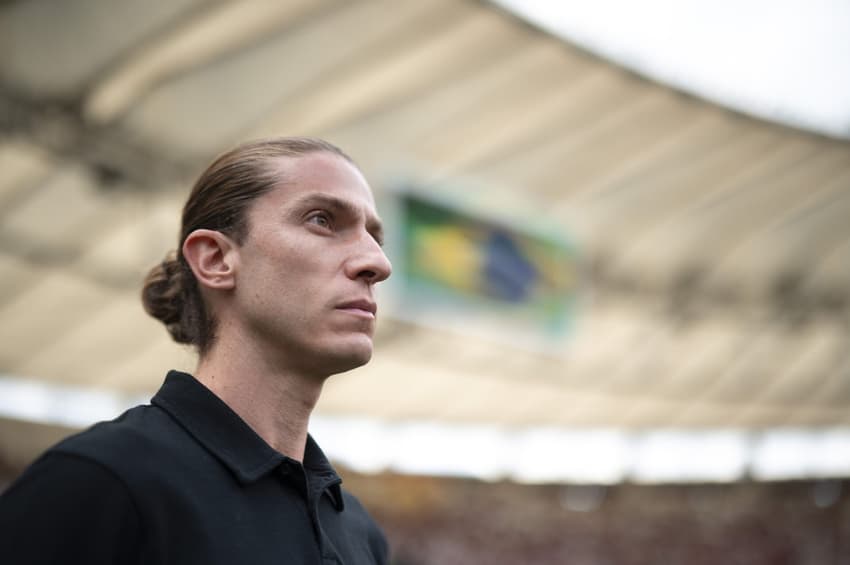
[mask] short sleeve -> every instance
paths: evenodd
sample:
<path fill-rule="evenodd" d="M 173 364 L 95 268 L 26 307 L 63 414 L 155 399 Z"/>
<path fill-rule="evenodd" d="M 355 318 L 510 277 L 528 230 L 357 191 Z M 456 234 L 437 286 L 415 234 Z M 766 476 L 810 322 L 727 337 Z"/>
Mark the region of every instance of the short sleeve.
<path fill-rule="evenodd" d="M 55 563 L 96 565 L 107 564 L 129 564 L 137 562 L 140 533 L 140 522 L 137 510 L 125 484 L 109 470 L 98 463 L 78 456 L 48 451 L 0 496 L 0 554 L 3 562 L 21 565 Z"/>

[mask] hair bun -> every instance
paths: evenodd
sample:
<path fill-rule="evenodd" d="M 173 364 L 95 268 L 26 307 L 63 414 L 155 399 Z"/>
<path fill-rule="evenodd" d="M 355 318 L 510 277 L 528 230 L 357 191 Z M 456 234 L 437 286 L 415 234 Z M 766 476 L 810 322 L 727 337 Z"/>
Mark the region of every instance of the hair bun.
<path fill-rule="evenodd" d="M 174 340 L 180 343 L 192 343 L 192 337 L 188 335 L 183 323 L 184 305 L 184 275 L 180 260 L 177 257 L 176 252 L 171 251 L 162 262 L 152 268 L 145 279 L 142 290 L 142 302 L 145 310 L 148 314 L 162 322 L 166 327 Z"/>

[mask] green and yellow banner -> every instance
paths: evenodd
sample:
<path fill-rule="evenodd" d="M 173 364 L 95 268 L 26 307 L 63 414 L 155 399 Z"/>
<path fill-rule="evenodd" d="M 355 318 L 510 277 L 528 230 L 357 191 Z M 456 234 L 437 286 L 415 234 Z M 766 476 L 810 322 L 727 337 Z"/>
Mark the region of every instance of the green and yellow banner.
<path fill-rule="evenodd" d="M 418 312 L 448 310 L 454 315 L 474 317 L 484 312 L 489 320 L 509 325 L 514 321 L 518 332 L 541 332 L 550 336 L 562 335 L 569 326 L 576 297 L 577 283 L 576 252 L 564 237 L 555 232 L 543 233 L 487 218 L 481 214 L 411 192 L 398 193 L 397 211 L 401 225 L 400 257 L 396 259 L 396 277 L 401 278 L 403 301 Z"/>

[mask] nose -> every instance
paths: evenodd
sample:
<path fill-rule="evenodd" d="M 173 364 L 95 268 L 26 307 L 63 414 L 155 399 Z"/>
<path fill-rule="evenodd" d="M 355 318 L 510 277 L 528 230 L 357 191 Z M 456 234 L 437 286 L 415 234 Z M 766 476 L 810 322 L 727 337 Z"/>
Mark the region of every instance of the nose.
<path fill-rule="evenodd" d="M 374 284 L 385 280 L 392 274 L 392 266 L 383 249 L 371 236 L 367 236 L 357 252 L 349 260 L 346 265 L 346 273 L 349 278 L 354 279 L 362 279 L 370 284 Z"/>

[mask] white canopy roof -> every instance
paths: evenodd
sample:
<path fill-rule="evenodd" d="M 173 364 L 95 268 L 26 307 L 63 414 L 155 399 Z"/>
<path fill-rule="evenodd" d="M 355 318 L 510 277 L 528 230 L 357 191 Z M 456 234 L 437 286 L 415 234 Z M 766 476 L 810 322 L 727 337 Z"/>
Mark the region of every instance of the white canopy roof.
<path fill-rule="evenodd" d="M 372 364 L 329 382 L 318 413 L 321 418 L 370 418 L 383 423 L 424 421 L 447 425 L 494 425 L 510 428 L 611 429 L 637 433 L 668 428 L 691 431 L 719 428 L 757 433 L 773 427 L 834 428 L 850 425 L 850 354 L 846 345 L 850 298 L 850 145 L 846 142 L 754 119 L 649 81 L 530 26 L 497 7 L 481 2 L 330 2 L 69 0 L 62 2 L 0 2 L 0 238 L 0 373 L 40 382 L 99 388 L 130 396 L 152 393 L 167 368 L 193 368 L 192 354 L 170 343 L 162 326 L 144 316 L 137 295 L 145 271 L 176 244 L 178 212 L 193 177 L 216 152 L 244 139 L 278 133 L 324 136 L 350 151 L 381 194 L 400 173 L 525 218 L 543 216 L 575 237 L 585 268 L 582 302 L 570 337 L 555 355 L 383 317 Z"/>

